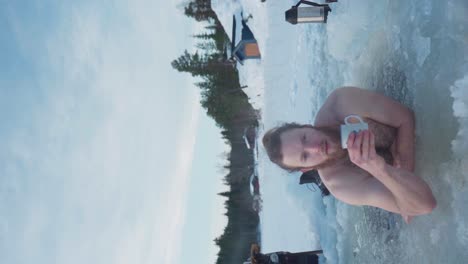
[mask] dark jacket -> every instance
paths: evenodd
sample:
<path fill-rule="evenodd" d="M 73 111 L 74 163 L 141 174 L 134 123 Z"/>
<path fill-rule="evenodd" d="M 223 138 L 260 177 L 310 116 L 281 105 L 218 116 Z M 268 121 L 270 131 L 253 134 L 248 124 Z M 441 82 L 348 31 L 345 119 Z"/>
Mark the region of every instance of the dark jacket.
<path fill-rule="evenodd" d="M 322 253 L 322 251 L 311 251 L 309 252 L 301 252 L 297 253 L 283 252 L 277 252 L 265 254 L 261 253 L 257 253 L 253 256 L 257 264 L 318 264 L 318 258 L 317 254 Z"/>

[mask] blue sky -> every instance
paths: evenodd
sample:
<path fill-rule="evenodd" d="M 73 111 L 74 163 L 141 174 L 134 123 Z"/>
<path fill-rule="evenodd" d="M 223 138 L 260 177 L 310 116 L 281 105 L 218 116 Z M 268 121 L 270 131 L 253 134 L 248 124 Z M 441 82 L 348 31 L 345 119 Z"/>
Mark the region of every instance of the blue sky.
<path fill-rule="evenodd" d="M 172 69 L 169 62 L 192 46 L 190 36 L 196 26 L 176 9 L 177 1 L 121 0 L 97 1 L 2 1 L 0 13 L 0 116 L 3 121 L 0 125 L 0 263 L 187 263 L 187 256 L 197 256 L 201 263 L 214 262 L 216 250 L 211 241 L 219 235 L 225 223 L 222 202 L 215 194 L 223 190 L 221 180 L 225 173 L 218 170 L 226 162 L 219 155 L 227 150 L 213 121 L 207 117 L 199 105 L 199 96 L 191 78 Z"/>

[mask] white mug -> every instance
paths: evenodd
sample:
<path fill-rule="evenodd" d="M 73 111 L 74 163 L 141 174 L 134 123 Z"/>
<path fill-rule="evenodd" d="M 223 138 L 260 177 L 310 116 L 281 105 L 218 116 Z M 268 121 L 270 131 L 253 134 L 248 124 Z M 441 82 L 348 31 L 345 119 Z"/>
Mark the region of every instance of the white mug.
<path fill-rule="evenodd" d="M 344 124 L 340 126 L 341 136 L 341 144 L 343 149 L 347 149 L 347 141 L 350 133 L 355 132 L 357 132 L 368 129 L 368 124 L 364 122 L 362 118 L 360 116 L 356 115 L 348 115 L 344 120 L 345 124 Z M 360 123 L 351 123 L 350 124 L 349 119 L 354 118 L 360 121 L 358 122 Z"/>

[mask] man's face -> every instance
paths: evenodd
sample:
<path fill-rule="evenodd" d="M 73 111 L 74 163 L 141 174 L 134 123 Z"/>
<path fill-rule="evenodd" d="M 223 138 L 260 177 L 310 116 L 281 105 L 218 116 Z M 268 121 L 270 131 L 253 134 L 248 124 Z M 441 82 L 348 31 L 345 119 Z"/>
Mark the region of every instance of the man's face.
<path fill-rule="evenodd" d="M 319 129 L 308 127 L 298 128 L 287 130 L 280 135 L 281 145 L 281 150 L 283 157 L 282 163 L 287 166 L 298 168 L 305 168 L 314 167 L 318 165 L 323 164 L 330 160 L 335 159 L 342 151 L 339 140 L 328 133 Z"/>

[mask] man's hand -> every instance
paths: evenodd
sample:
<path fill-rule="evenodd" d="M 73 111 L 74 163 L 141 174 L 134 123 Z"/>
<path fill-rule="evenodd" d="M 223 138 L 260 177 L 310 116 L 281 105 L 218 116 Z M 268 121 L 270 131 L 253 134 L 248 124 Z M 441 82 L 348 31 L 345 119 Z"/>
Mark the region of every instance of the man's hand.
<path fill-rule="evenodd" d="M 402 217 L 406 224 L 410 224 L 410 223 L 415 216 L 413 216 L 401 214 Z"/>
<path fill-rule="evenodd" d="M 414 137 L 415 119 L 413 111 L 407 107 L 390 98 L 380 94 L 366 90 L 361 89 L 354 87 L 344 87 L 335 90 L 330 96 L 329 103 L 324 105 L 325 109 L 322 108 L 319 112 L 332 111 L 338 113 L 337 119 L 341 120 L 350 114 L 350 113 L 371 119 L 380 123 L 397 129 L 397 135 L 395 145 L 395 150 L 393 154 L 397 154 L 395 166 L 409 171 L 414 172 Z"/>
<path fill-rule="evenodd" d="M 349 135 L 347 143 L 349 156 L 351 161 L 358 166 L 368 172 L 379 170 L 385 163 L 384 159 L 376 153 L 375 144 L 375 137 L 373 133 L 369 130 L 365 130 L 357 133 L 352 133 Z"/>
<path fill-rule="evenodd" d="M 413 175 L 410 171 L 401 170 L 397 164 L 395 171 L 390 172 L 393 176 L 388 179 L 389 168 L 384 159 L 375 152 L 375 140 L 374 134 L 370 131 L 366 130 L 358 133 L 352 133 L 348 139 L 348 151 L 350 160 L 355 164 L 384 183 L 391 192 L 396 200 L 396 205 L 404 221 L 409 224 L 415 215 L 430 213 L 436 205 L 435 199 L 426 183 Z M 396 181 L 391 178 L 394 177 L 399 177 L 400 179 Z M 381 177 L 386 174 L 385 178 Z M 383 169 L 386 165 L 387 169 Z M 404 181 L 408 181 L 406 184 Z"/>

